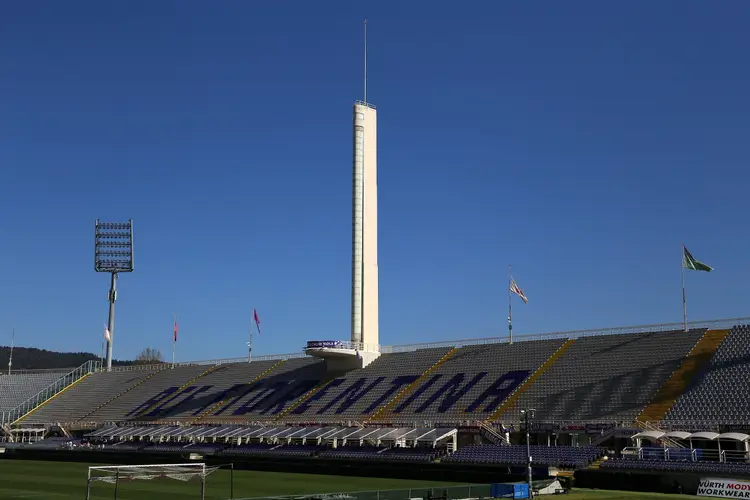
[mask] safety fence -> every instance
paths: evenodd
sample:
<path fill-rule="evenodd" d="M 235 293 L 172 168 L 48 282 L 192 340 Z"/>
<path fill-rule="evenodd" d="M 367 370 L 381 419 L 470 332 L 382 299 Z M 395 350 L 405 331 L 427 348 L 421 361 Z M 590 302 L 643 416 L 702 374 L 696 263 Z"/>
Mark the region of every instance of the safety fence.
<path fill-rule="evenodd" d="M 472 484 L 468 485 L 385 490 L 379 490 L 301 495 L 276 496 L 272 497 L 251 497 L 240 500 L 417 500 L 422 499 L 458 500 L 491 498 L 491 486 L 487 484 Z"/>

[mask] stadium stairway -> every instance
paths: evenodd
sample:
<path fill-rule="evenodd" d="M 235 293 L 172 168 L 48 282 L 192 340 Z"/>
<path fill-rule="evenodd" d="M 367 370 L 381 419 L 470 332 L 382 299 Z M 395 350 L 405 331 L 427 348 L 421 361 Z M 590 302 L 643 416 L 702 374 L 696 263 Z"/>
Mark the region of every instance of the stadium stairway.
<path fill-rule="evenodd" d="M 481 435 L 491 442 L 496 445 L 509 445 L 510 441 L 502 434 L 493 428 L 493 426 L 488 423 L 484 421 L 480 421 L 479 424 L 480 435 Z"/>
<path fill-rule="evenodd" d="M 155 409 L 177 398 L 184 390 L 192 385 L 201 378 L 209 374 L 222 365 L 216 364 L 184 383 L 175 391 L 164 398 L 158 401 L 151 406 L 142 411 L 137 414 L 136 419 L 147 415 Z"/>
<path fill-rule="evenodd" d="M 589 464 L 588 469 L 592 469 L 595 470 L 600 468 L 601 464 L 604 460 L 603 458 L 598 458 Z"/>
<path fill-rule="evenodd" d="M 149 380 L 157 374 L 163 371 L 169 367 L 169 364 L 164 364 L 164 366 L 150 374 L 146 377 L 139 380 L 134 384 L 126 388 L 126 389 L 111 397 L 103 403 L 97 406 L 77 420 L 81 422 L 105 406 Z"/>
<path fill-rule="evenodd" d="M 92 372 L 89 372 L 77 379 L 67 386 L 53 395 L 49 398 L 38 405 L 11 423 L 13 425 L 20 423 L 25 419 L 33 414 L 45 406 L 52 401 L 56 399 L 88 378 L 92 375 Z"/>
<path fill-rule="evenodd" d="M 672 374 L 655 395 L 651 402 L 643 410 L 636 420 L 640 423 L 657 423 L 664 419 L 667 413 L 672 407 L 677 399 L 688 387 L 695 377 L 710 360 L 718 348 L 728 335 L 731 330 L 708 330 L 694 346 L 677 369 Z"/>
<path fill-rule="evenodd" d="M 207 417 L 231 402 L 234 398 L 234 396 L 230 396 L 218 402 L 202 412 L 193 420 L 188 424 L 191 425 L 197 424 Z M 285 362 L 283 359 L 275 363 L 269 368 L 247 383 L 247 385 L 253 385 L 268 375 Z M 222 419 L 222 422 L 226 422 L 226 419 Z M 245 417 L 243 420 L 247 420 Z"/>
<path fill-rule="evenodd" d="M 87 362 L 67 373 L 55 373 L 39 376 L 31 375 L 33 381 L 23 382 L 27 375 L 23 374 L 5 378 L 4 383 L 0 379 L 0 411 L 0 423 L 8 424 L 15 421 L 43 402 L 52 397 L 80 378 L 100 369 L 99 363 L 92 361 Z M 7 403 L 15 403 L 14 407 L 8 408 Z M 45 383 L 44 387 L 38 384 Z M 54 378 L 49 379 L 50 375 Z"/>
<path fill-rule="evenodd" d="M 489 418 L 488 421 L 493 422 L 509 410 L 514 410 L 519 397 L 524 392 L 551 366 L 575 343 L 575 339 L 567 339 L 550 357 L 511 394 Z M 514 411 L 513 414 L 518 414 Z"/>
<path fill-rule="evenodd" d="M 424 382 L 429 375 L 436 370 L 459 351 L 460 347 L 454 347 L 425 371 L 423 372 L 421 376 L 408 385 L 400 391 L 387 403 L 373 412 L 373 414 L 364 423 L 369 423 L 385 416 L 394 406 L 397 403 L 406 396 L 414 389 Z"/>
<path fill-rule="evenodd" d="M 282 419 L 288 415 L 318 392 L 330 384 L 337 377 L 332 377 L 327 380 L 321 384 L 308 391 L 278 414 L 274 420 L 278 421 L 278 420 Z"/>

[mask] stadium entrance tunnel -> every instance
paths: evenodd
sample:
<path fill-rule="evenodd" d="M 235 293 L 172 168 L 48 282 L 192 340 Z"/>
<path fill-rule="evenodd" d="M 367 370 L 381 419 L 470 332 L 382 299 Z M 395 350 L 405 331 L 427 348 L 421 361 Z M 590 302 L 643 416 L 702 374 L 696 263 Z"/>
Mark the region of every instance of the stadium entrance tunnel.
<path fill-rule="evenodd" d="M 327 372 L 341 372 L 364 368 L 380 356 L 378 346 L 346 341 L 328 340 L 312 340 L 307 342 L 305 353 L 311 356 L 317 357 L 325 360 L 327 365 Z"/>

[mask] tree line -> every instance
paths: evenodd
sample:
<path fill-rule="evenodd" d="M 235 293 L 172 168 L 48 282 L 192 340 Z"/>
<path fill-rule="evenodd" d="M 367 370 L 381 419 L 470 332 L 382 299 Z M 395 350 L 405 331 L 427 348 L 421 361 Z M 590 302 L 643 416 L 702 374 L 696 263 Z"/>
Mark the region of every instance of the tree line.
<path fill-rule="evenodd" d="M 92 353 L 82 352 L 58 352 L 42 349 L 23 347 L 14 347 L 13 351 L 12 370 L 62 369 L 79 367 L 88 361 L 100 360 L 100 356 Z M 141 351 L 135 360 L 113 360 L 113 365 L 124 366 L 135 364 L 151 364 L 163 362 L 163 356 L 158 349 L 147 347 Z M 6 373 L 10 354 L 10 347 L 0 345 L 0 373 Z"/>

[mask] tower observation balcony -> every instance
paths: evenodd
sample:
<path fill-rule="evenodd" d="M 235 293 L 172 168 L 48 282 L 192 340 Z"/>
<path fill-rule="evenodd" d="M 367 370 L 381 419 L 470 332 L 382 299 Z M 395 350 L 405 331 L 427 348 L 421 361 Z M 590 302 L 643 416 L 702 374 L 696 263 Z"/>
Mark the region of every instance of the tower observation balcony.
<path fill-rule="evenodd" d="M 366 366 L 380 355 L 378 344 L 367 344 L 359 342 L 332 340 L 312 340 L 307 342 L 305 349 L 306 354 L 327 360 L 328 364 L 341 364 L 347 367 L 356 367 L 361 368 Z"/>

